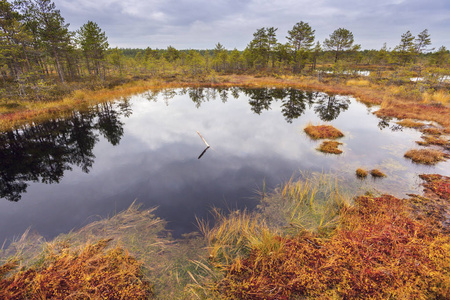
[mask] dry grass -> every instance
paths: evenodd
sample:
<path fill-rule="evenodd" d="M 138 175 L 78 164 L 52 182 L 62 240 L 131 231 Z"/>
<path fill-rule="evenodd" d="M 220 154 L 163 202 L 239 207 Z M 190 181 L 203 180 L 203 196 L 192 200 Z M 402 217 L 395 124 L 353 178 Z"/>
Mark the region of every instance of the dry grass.
<path fill-rule="evenodd" d="M 358 168 L 356 171 L 356 175 L 357 177 L 362 179 L 367 177 L 368 176 L 368 172 L 365 170 L 361 168 Z"/>
<path fill-rule="evenodd" d="M 405 157 L 411 159 L 413 162 L 423 164 L 432 165 L 445 160 L 445 154 L 441 151 L 433 149 L 411 149 L 404 154 Z"/>
<path fill-rule="evenodd" d="M 351 79 L 353 80 L 348 80 L 346 83 L 347 86 L 353 86 L 366 87 L 370 86 L 370 82 L 367 80 L 357 80 Z"/>
<path fill-rule="evenodd" d="M 265 222 L 255 214 L 244 211 L 234 211 L 227 215 L 216 209 L 212 211 L 215 221 L 215 225 L 212 229 L 207 222 L 199 220 L 199 226 L 200 230 L 207 240 L 208 247 L 209 259 L 214 263 L 216 267 L 223 267 L 228 265 L 234 260 L 247 256 L 252 247 L 257 247 L 265 244 L 265 240 L 271 237 L 272 233 L 268 228 Z"/>
<path fill-rule="evenodd" d="M 190 274 L 202 274 L 204 270 L 198 270 L 198 266 L 192 262 L 206 257 L 205 242 L 198 234 L 179 241 L 174 241 L 165 229 L 165 221 L 157 218 L 153 215 L 154 209 L 148 210 L 141 210 L 134 202 L 128 209 L 112 217 L 93 222 L 79 230 L 68 234 L 62 234 L 49 243 L 43 243 L 42 239 L 30 233 L 24 234 L 20 240 L 13 243 L 5 250 L 0 252 L 0 261 L 6 261 L 5 257 L 11 257 L 20 263 L 19 268 L 30 268 L 37 264 L 47 264 L 48 259 L 42 249 L 54 249 L 58 245 L 65 245 L 70 253 L 75 253 L 87 245 L 92 245 L 101 240 L 110 240 L 109 245 L 110 249 L 123 249 L 124 253 L 129 253 L 129 256 L 138 260 L 146 281 L 151 282 L 153 294 L 157 299 L 188 299 L 192 297 L 187 294 L 186 286 L 192 282 Z M 92 265 L 92 272 L 102 272 L 103 264 Z"/>
<path fill-rule="evenodd" d="M 321 91 L 332 94 L 351 95 L 360 101 L 369 104 L 382 104 L 382 108 L 375 113 L 379 116 L 435 121 L 445 127 L 446 132 L 450 134 L 450 108 L 447 101 L 437 100 L 431 104 L 422 104 L 417 102 L 417 96 L 403 93 L 393 93 L 388 86 L 380 84 L 372 84 L 368 86 L 358 85 L 346 85 L 347 81 L 342 82 L 334 80 L 318 80 L 314 77 L 300 77 L 291 75 L 274 77 L 241 75 L 232 75 L 222 76 L 216 75 L 209 78 L 193 78 L 177 77 L 169 82 L 157 79 L 146 81 L 140 81 L 128 83 L 109 89 L 98 90 L 94 92 L 88 91 L 80 93 L 76 92 L 73 97 L 67 97 L 66 101 L 51 102 L 49 108 L 42 108 L 34 102 L 21 103 L 17 107 L 8 107 L 15 104 L 10 102 L 7 109 L 0 108 L 0 129 L 3 130 L 31 121 L 39 120 L 63 111 L 68 111 L 88 105 L 93 102 L 108 101 L 115 98 L 142 92 L 149 89 L 187 87 L 192 86 L 215 87 L 228 87 L 232 86 L 249 87 L 264 87 L 268 86 L 280 88 L 290 87 L 299 89 Z M 437 91 L 435 97 L 442 99 L 447 99 L 447 93 Z M 401 91 L 409 89 L 405 86 Z M 441 106 L 433 105 L 438 102 Z M 76 99 L 80 98 L 85 100 Z"/>
<path fill-rule="evenodd" d="M 334 139 L 339 138 L 344 136 L 344 135 L 341 131 L 330 125 L 313 125 L 310 123 L 305 127 L 304 131 L 310 138 L 315 139 Z"/>
<path fill-rule="evenodd" d="M 323 141 L 317 149 L 318 150 L 324 153 L 335 154 L 340 154 L 344 152 L 337 147 L 340 145 L 342 145 L 342 143 L 335 141 Z"/>
<path fill-rule="evenodd" d="M 450 141 L 446 139 L 438 137 L 431 135 L 426 135 L 422 136 L 423 141 L 417 141 L 416 143 L 422 146 L 436 145 L 439 146 L 448 146 L 450 145 Z"/>
<path fill-rule="evenodd" d="M 413 119 L 406 119 L 396 122 L 398 124 L 404 127 L 413 128 L 419 128 L 425 125 L 424 123 L 412 120 Z"/>
<path fill-rule="evenodd" d="M 429 127 L 427 128 L 421 129 L 421 132 L 425 134 L 434 135 L 442 135 L 444 133 L 442 129 L 434 127 Z"/>
<path fill-rule="evenodd" d="M 386 175 L 379 170 L 377 169 L 372 169 L 370 172 L 370 173 L 373 177 L 378 178 L 386 177 Z"/>
<path fill-rule="evenodd" d="M 440 90 L 432 93 L 425 92 L 423 95 L 423 99 L 425 103 L 439 103 L 445 105 L 446 105 L 450 103 L 450 95 L 449 93 L 445 91 Z"/>
<path fill-rule="evenodd" d="M 141 268 L 141 264 L 122 249 L 118 247 L 109 250 L 105 250 L 109 240 L 103 240 L 93 244 L 89 244 L 78 250 L 72 251 L 63 245 L 55 245 L 47 250 L 41 259 L 42 263 L 25 270 L 21 270 L 10 276 L 4 276 L 12 272 L 17 264 L 10 262 L 0 268 L 0 299 L 97 299 L 104 298 L 111 299 L 148 299 L 153 293 L 150 283 L 145 280 Z"/>
<path fill-rule="evenodd" d="M 216 283 L 216 288 L 224 298 L 237 299 L 300 299 L 304 298 L 343 299 L 363 298 L 368 299 L 387 299 L 391 298 L 420 299 L 447 299 L 450 295 L 449 281 L 450 261 L 448 254 L 450 247 L 450 237 L 430 227 L 429 217 L 425 214 L 420 214 L 420 220 L 414 219 L 410 216 L 407 202 L 391 196 L 386 195 L 379 197 L 357 197 L 355 206 L 341 210 L 340 224 L 332 236 L 326 239 L 320 238 L 315 234 L 304 231 L 292 236 L 274 236 L 275 240 L 279 246 L 268 253 L 253 248 L 246 259 L 237 260 L 225 270 L 225 277 Z"/>
<path fill-rule="evenodd" d="M 382 117 L 393 117 L 401 119 L 412 119 L 433 121 L 438 123 L 443 126 L 445 132 L 450 133 L 450 118 L 448 117 L 450 114 L 450 107 L 442 106 L 438 106 L 422 104 L 414 103 L 416 102 L 401 101 L 393 99 L 394 100 L 388 101 L 379 110 L 375 112 L 376 115 Z"/>

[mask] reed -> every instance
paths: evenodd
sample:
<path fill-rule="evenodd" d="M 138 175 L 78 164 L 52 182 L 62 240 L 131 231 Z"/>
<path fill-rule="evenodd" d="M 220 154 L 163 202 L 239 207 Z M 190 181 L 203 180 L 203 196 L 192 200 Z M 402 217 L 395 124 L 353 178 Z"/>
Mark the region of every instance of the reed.
<path fill-rule="evenodd" d="M 264 197 L 259 208 L 264 218 L 272 228 L 277 228 L 277 230 L 285 233 L 294 234 L 304 231 L 326 235 L 330 234 L 334 229 L 338 221 L 341 211 L 346 209 L 351 206 L 349 199 L 351 198 L 343 192 L 336 177 L 328 174 L 323 174 L 315 173 L 313 174 L 303 175 L 304 179 L 296 179 L 292 178 L 278 189 Z"/>

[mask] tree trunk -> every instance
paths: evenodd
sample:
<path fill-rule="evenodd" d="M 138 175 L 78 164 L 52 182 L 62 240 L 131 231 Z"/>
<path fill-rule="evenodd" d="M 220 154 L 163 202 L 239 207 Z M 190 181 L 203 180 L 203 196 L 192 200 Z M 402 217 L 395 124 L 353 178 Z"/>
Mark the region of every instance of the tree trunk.
<path fill-rule="evenodd" d="M 53 44 L 52 46 L 56 63 L 56 65 L 59 77 L 61 82 L 64 83 L 64 78 L 60 64 L 56 49 L 56 48 Z"/>

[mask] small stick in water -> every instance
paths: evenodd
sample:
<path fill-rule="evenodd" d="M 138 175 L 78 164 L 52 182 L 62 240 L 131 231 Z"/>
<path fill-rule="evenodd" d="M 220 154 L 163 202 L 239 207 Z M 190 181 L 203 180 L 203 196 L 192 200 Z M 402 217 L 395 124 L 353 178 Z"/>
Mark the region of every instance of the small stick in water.
<path fill-rule="evenodd" d="M 198 134 L 206 145 L 207 147 L 211 147 L 210 146 L 199 132 L 198 130 L 197 132 Z"/>
<path fill-rule="evenodd" d="M 202 152 L 198 158 L 199 159 L 203 156 L 210 147 L 211 146 L 209 146 L 205 148 L 203 152 Z"/>
<path fill-rule="evenodd" d="M 210 147 L 210 146 L 199 132 L 198 130 L 197 132 L 198 134 L 203 141 L 206 145 L 207 146 L 204 150 L 200 155 L 198 158 L 199 159 L 203 156 Z"/>

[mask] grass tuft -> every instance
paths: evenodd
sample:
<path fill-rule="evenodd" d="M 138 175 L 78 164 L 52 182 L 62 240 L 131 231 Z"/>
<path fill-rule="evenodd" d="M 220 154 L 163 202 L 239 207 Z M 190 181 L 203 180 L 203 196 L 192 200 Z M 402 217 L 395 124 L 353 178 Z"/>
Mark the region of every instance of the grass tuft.
<path fill-rule="evenodd" d="M 26 299 L 30 297 L 38 299 L 66 299 L 70 298 L 83 299 L 101 298 L 116 299 L 146 299 L 151 296 L 153 292 L 150 283 L 145 280 L 141 268 L 141 264 L 122 249 L 118 247 L 105 251 L 109 240 L 103 240 L 93 244 L 89 244 L 77 251 L 71 251 L 63 245 L 54 245 L 48 248 L 41 260 L 43 263 L 25 270 L 21 270 L 9 277 L 0 277 L 0 299 Z M 2 267 L 0 274 L 5 275 L 5 268 L 10 273 L 15 265 L 7 264 Z"/>
<path fill-rule="evenodd" d="M 365 170 L 361 168 L 358 168 L 356 171 L 356 176 L 361 179 L 366 178 L 368 176 L 368 172 Z"/>
<path fill-rule="evenodd" d="M 342 145 L 342 143 L 335 141 L 323 141 L 317 150 L 318 150 L 325 153 L 334 154 L 340 154 L 344 152 L 337 147 L 340 145 Z"/>
<path fill-rule="evenodd" d="M 433 149 L 411 149 L 404 154 L 404 157 L 411 159 L 413 162 L 421 164 L 433 165 L 437 163 L 446 159 L 445 154 L 441 151 Z"/>
<path fill-rule="evenodd" d="M 305 232 L 299 235 L 274 237 L 280 244 L 279 248 L 269 253 L 263 253 L 258 249 L 253 249 L 247 258 L 238 260 L 226 269 L 225 277 L 217 283 L 216 288 L 223 298 L 232 299 L 363 299 L 388 299 L 392 298 L 419 299 L 444 299 L 450 296 L 448 272 L 450 271 L 450 260 L 447 255 L 450 248 L 450 237 L 435 231 L 427 225 L 427 218 L 424 214 L 422 222 L 409 217 L 409 209 L 404 200 L 387 195 L 378 197 L 363 196 L 355 199 L 356 205 L 343 213 L 339 227 L 333 236 L 327 239 L 322 239 L 313 234 Z"/>
<path fill-rule="evenodd" d="M 413 128 L 419 128 L 424 126 L 425 124 L 421 122 L 415 121 L 411 119 L 406 119 L 396 122 L 398 124 L 404 127 Z"/>
<path fill-rule="evenodd" d="M 378 178 L 386 177 L 386 175 L 379 170 L 378 169 L 374 169 L 370 171 L 370 173 L 373 177 Z"/>
<path fill-rule="evenodd" d="M 422 146 L 427 146 L 431 145 L 444 146 L 450 145 L 450 141 L 433 135 L 426 135 L 422 136 L 423 141 L 417 141 L 416 143 Z"/>
<path fill-rule="evenodd" d="M 425 128 L 421 130 L 422 133 L 432 135 L 442 135 L 444 133 L 442 129 L 434 127 L 427 127 L 429 128 Z"/>
<path fill-rule="evenodd" d="M 305 128 L 304 130 L 306 134 L 313 139 L 323 139 L 325 138 L 330 139 L 334 139 L 339 138 L 344 136 L 344 135 L 341 131 L 330 125 L 316 125 L 316 126 L 309 123 Z"/>
<path fill-rule="evenodd" d="M 346 83 L 347 86 L 353 86 L 366 87 L 370 86 L 370 82 L 367 80 L 359 80 L 351 79 L 353 80 L 348 80 Z"/>

